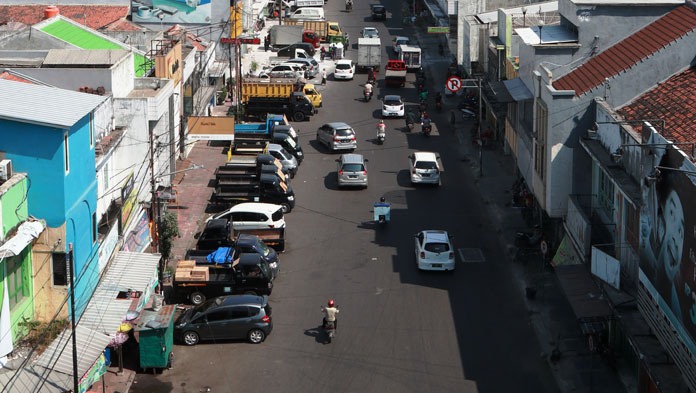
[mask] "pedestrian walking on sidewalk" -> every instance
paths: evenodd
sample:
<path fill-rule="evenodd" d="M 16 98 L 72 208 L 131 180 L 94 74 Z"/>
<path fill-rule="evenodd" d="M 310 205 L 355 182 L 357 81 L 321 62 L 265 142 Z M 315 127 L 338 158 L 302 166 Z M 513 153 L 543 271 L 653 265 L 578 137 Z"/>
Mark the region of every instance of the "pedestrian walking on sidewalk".
<path fill-rule="evenodd" d="M 322 71 L 322 78 L 321 85 L 324 86 L 326 85 L 327 77 L 327 75 L 326 68 L 323 68 Z"/>
<path fill-rule="evenodd" d="M 450 112 L 450 117 L 449 121 L 453 132 L 457 131 L 456 130 L 456 117 L 455 112 L 456 111 L 452 110 Z"/>
<path fill-rule="evenodd" d="M 267 34 L 264 39 L 264 50 L 267 51 L 269 50 L 270 44 L 270 36 L 271 35 Z"/>

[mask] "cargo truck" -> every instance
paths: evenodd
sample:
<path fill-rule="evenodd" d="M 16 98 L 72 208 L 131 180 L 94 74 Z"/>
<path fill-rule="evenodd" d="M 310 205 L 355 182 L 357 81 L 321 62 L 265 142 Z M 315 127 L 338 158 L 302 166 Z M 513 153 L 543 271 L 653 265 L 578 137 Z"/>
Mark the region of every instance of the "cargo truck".
<path fill-rule="evenodd" d="M 265 119 L 268 113 L 278 113 L 283 114 L 291 118 L 295 121 L 299 122 L 309 118 L 317 112 L 311 101 L 301 92 L 293 92 L 291 96 L 285 98 L 267 97 L 262 97 L 250 96 L 244 103 L 244 112 L 247 117 L 256 117 L 260 119 Z"/>
<path fill-rule="evenodd" d="M 342 43 L 346 48 L 349 44 L 349 37 L 347 33 L 343 33 L 338 22 L 322 21 L 300 21 L 286 20 L 283 22 L 287 25 L 299 25 L 303 26 L 305 30 L 309 30 L 313 31 L 318 35 L 321 42 L 336 43 Z"/>
<path fill-rule="evenodd" d="M 385 85 L 390 86 L 403 87 L 405 83 L 407 71 L 404 61 L 400 60 L 388 60 L 385 69 Z"/>
<path fill-rule="evenodd" d="M 381 42 L 379 38 L 358 38 L 358 57 L 357 66 L 359 71 L 363 71 L 369 68 L 373 68 L 376 72 L 379 71 L 381 63 Z"/>
<path fill-rule="evenodd" d="M 307 29 L 300 25 L 277 25 L 271 27 L 269 32 L 270 40 L 270 49 L 276 51 L 281 48 L 285 47 L 298 42 L 304 42 L 312 44 L 317 49 L 320 45 L 320 37 L 315 31 Z"/>
<path fill-rule="evenodd" d="M 274 174 L 261 174 L 258 178 L 245 184 L 228 184 L 216 182 L 215 190 L 211 202 L 217 204 L 229 206 L 243 202 L 264 202 L 277 204 L 282 206 L 284 213 L 290 212 L 295 204 L 295 198 L 294 193 L 291 187 Z"/>
<path fill-rule="evenodd" d="M 407 71 L 415 71 L 421 67 L 421 48 L 416 46 L 408 45 L 401 45 L 400 50 L 398 54 L 400 60 L 404 61 Z"/>
<path fill-rule="evenodd" d="M 233 144 L 232 149 L 233 154 L 247 154 L 256 155 L 264 152 L 272 144 L 277 144 L 281 148 L 293 155 L 298 163 L 302 161 L 304 157 L 302 148 L 297 141 L 291 134 L 290 130 L 279 129 L 277 133 L 267 119 L 266 123 L 250 123 L 236 124 Z"/>
<path fill-rule="evenodd" d="M 245 102 L 251 97 L 261 97 L 284 98 L 290 97 L 294 91 L 301 91 L 311 102 L 314 107 L 317 108 L 322 106 L 322 96 L 317 90 L 315 85 L 307 83 L 300 85 L 299 83 L 288 80 L 281 82 L 253 82 L 245 80 L 242 84 L 242 101 Z"/>
<path fill-rule="evenodd" d="M 255 252 L 261 254 L 268 263 L 277 265 L 278 259 L 277 254 L 274 250 L 279 251 L 283 251 L 285 247 L 285 228 L 243 229 L 234 229 L 234 224 L 227 219 L 214 219 L 207 222 L 205 227 L 198 238 L 196 255 L 204 255 L 209 256 L 212 252 L 220 247 L 228 247 L 235 248 L 237 253 L 244 253 Z M 202 253 L 208 249 L 207 253 Z"/>
<path fill-rule="evenodd" d="M 174 275 L 173 289 L 178 296 L 184 296 L 194 305 L 202 304 L 207 298 L 225 295 L 245 293 L 246 294 L 269 295 L 273 288 L 273 274 L 267 262 L 258 253 L 242 253 L 228 263 L 199 266 L 193 261 L 179 261 Z"/>

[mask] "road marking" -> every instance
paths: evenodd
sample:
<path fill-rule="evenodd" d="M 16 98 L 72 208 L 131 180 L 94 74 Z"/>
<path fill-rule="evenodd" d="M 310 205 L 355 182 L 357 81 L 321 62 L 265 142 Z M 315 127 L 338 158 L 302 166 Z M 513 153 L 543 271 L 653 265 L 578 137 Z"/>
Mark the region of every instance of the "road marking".
<path fill-rule="evenodd" d="M 465 263 L 481 263 L 485 262 L 485 258 L 481 249 L 477 248 L 459 248 L 458 251 L 461 261 Z"/>

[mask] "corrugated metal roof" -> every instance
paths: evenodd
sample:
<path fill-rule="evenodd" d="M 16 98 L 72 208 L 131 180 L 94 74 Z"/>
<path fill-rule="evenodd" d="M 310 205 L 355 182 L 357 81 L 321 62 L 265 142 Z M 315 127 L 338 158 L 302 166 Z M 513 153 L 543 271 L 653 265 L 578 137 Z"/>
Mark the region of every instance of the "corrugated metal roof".
<path fill-rule="evenodd" d="M 7 372 L 0 374 L 0 387 L 2 387 L 2 392 L 13 393 L 34 393 L 38 392 L 45 393 L 62 393 L 72 389 L 72 381 L 71 376 L 56 372 L 52 372 L 47 368 L 39 366 L 30 366 L 21 369 L 17 372 L 10 370 Z"/>
<path fill-rule="evenodd" d="M 107 97 L 73 91 L 40 85 L 32 84 L 0 79 L 0 118 L 17 121 L 61 128 L 69 128 L 103 102 Z"/>
<path fill-rule="evenodd" d="M 648 56 L 658 51 L 696 28 L 696 11 L 685 5 L 678 7 L 644 28 L 594 57 L 553 83 L 553 87 L 558 90 L 574 90 L 576 96 L 583 94 L 600 85 L 608 78 L 617 75 L 621 72 L 631 68 L 637 63 Z"/>
<path fill-rule="evenodd" d="M 84 375 L 94 363 L 104 350 L 112 338 L 104 334 L 79 325 L 76 326 L 76 339 L 78 370 L 80 377 Z M 53 341 L 37 360 L 35 365 L 48 368 L 61 373 L 72 376 L 73 375 L 72 348 L 72 333 L 71 329 L 66 329 Z"/>
<path fill-rule="evenodd" d="M 121 49 L 97 49 L 93 50 L 71 49 L 50 49 L 42 64 L 44 66 L 58 66 L 81 65 L 99 66 L 110 67 L 119 62 L 128 55 L 128 51 Z"/>
<path fill-rule="evenodd" d="M 79 320 L 78 325 L 82 326 L 107 335 L 111 335 L 115 334 L 127 313 L 132 302 L 132 299 L 117 299 L 118 290 L 106 289 L 100 286 L 97 289 L 90 300 L 88 305 Z"/>
<path fill-rule="evenodd" d="M 123 291 L 131 290 L 136 291 L 145 291 L 150 283 L 157 277 L 157 269 L 161 255 L 157 254 L 119 251 L 102 279 L 101 287 L 107 289 L 113 289 Z"/>

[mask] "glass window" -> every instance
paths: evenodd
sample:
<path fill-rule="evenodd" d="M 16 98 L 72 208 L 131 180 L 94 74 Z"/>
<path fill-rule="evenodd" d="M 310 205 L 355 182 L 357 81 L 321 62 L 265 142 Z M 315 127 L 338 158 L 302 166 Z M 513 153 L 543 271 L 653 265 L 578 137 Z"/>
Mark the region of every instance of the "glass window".
<path fill-rule="evenodd" d="M 268 256 L 271 252 L 271 250 L 264 242 L 259 239 L 257 243 L 257 249 L 261 255 L 265 256 L 264 257 Z"/>
<path fill-rule="evenodd" d="M 427 243 L 424 247 L 426 251 L 437 253 L 440 253 L 449 251 L 449 245 L 446 243 Z"/>
<path fill-rule="evenodd" d="M 245 306 L 235 306 L 237 307 L 232 307 L 229 312 L 229 318 L 232 319 L 236 319 L 245 318 L 249 316 L 249 307 Z"/>
<path fill-rule="evenodd" d="M 66 253 L 60 252 L 55 252 L 51 254 L 52 258 L 52 276 L 53 286 L 68 286 L 68 279 L 66 259 Z"/>
<path fill-rule="evenodd" d="M 27 249 L 26 249 L 18 255 L 7 259 L 7 275 L 9 303 L 11 309 L 30 295 L 29 283 L 26 276 L 31 272 L 25 270 L 23 263 L 27 255 Z"/>
<path fill-rule="evenodd" d="M 400 99 L 400 98 L 397 97 L 395 98 L 391 97 L 385 99 L 385 105 L 394 106 L 403 104 L 402 103 Z"/>
<path fill-rule="evenodd" d="M 245 265 L 243 271 L 246 277 L 257 277 L 261 276 L 261 270 L 258 265 Z"/>
<path fill-rule="evenodd" d="M 545 175 L 545 153 L 546 141 L 548 118 L 547 109 L 541 101 L 537 101 L 537 112 L 535 132 L 535 145 L 534 168 L 539 177 L 543 180 Z"/>
<path fill-rule="evenodd" d="M 97 219 L 97 215 L 95 211 L 92 216 L 92 230 L 93 244 L 95 244 L 97 242 L 98 234 L 97 230 L 98 226 Z"/>
<path fill-rule="evenodd" d="M 271 218 L 273 222 L 281 220 L 283 217 L 283 213 L 281 209 L 278 209 L 277 211 L 273 213 Z"/>
<path fill-rule="evenodd" d="M 352 136 L 354 135 L 354 131 L 353 130 L 349 128 L 344 128 L 346 129 L 337 129 L 336 131 L 336 135 L 339 136 Z"/>
<path fill-rule="evenodd" d="M 341 63 L 336 65 L 336 69 L 345 70 L 349 70 L 351 69 L 351 65 L 346 63 Z"/>
<path fill-rule="evenodd" d="M 64 158 L 65 174 L 67 175 L 69 172 L 69 141 L 68 134 L 66 131 L 64 134 Z"/>
<path fill-rule="evenodd" d="M 418 161 L 415 166 L 415 168 L 422 169 L 437 169 L 437 164 L 436 162 L 428 161 Z"/>
<path fill-rule="evenodd" d="M 606 175 L 604 171 L 600 169 L 598 175 L 598 200 L 599 206 L 605 213 L 610 218 L 613 211 L 614 185 L 610 177 Z"/>
<path fill-rule="evenodd" d="M 226 320 L 230 319 L 230 315 L 229 308 L 223 308 L 221 309 L 217 309 L 210 312 L 206 314 L 207 320 L 209 322 L 217 322 Z"/>
<path fill-rule="evenodd" d="M 260 308 L 252 306 L 249 306 L 248 309 L 248 315 L 251 316 L 255 316 L 259 314 L 260 310 Z"/>
<path fill-rule="evenodd" d="M 342 168 L 343 171 L 350 172 L 360 172 L 364 171 L 364 166 L 361 164 L 344 164 Z"/>
<path fill-rule="evenodd" d="M 94 126 L 93 122 L 94 122 L 93 114 L 94 113 L 90 112 L 89 119 L 89 132 L 90 144 L 89 142 L 90 149 L 94 147 Z"/>

